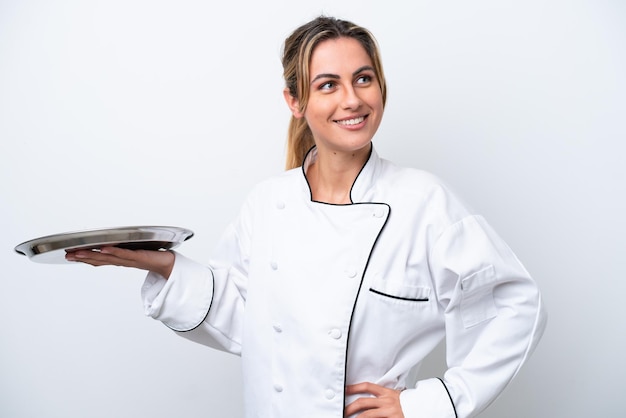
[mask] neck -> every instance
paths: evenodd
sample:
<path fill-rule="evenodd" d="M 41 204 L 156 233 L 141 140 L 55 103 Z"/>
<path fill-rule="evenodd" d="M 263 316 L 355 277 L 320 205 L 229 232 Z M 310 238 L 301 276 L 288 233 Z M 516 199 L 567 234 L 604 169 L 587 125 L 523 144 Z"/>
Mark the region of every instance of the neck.
<path fill-rule="evenodd" d="M 353 153 L 339 153 L 332 151 L 323 151 L 318 149 L 317 159 L 308 167 L 306 175 L 310 186 L 313 200 L 333 204 L 351 204 L 350 192 L 356 178 L 369 157 L 370 152 L 370 148 L 366 147 L 365 149 L 356 151 Z"/>

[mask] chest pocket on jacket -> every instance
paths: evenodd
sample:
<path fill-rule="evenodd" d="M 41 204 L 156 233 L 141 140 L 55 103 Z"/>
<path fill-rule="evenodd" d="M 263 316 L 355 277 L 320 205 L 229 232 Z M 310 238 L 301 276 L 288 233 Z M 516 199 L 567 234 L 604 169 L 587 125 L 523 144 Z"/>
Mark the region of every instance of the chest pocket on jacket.
<path fill-rule="evenodd" d="M 463 279 L 461 284 L 462 294 L 462 299 L 460 308 L 463 324 L 466 328 L 471 327 L 496 316 L 497 312 L 493 295 L 493 289 L 496 282 L 496 277 L 493 266 L 489 266 Z"/>
<path fill-rule="evenodd" d="M 378 281 L 369 288 L 369 292 L 374 295 L 376 299 L 388 304 L 396 305 L 413 306 L 427 305 L 430 297 L 431 289 L 428 287 L 393 283 L 385 281 Z"/>

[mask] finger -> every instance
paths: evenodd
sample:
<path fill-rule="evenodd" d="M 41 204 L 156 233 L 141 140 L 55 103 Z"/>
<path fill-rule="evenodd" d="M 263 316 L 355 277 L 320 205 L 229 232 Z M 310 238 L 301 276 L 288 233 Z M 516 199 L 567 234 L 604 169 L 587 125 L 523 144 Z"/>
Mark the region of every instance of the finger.
<path fill-rule="evenodd" d="M 79 250 L 81 251 L 70 252 L 66 254 L 66 260 L 71 261 L 80 262 L 96 266 L 107 265 L 117 265 L 121 264 L 122 260 L 114 256 L 103 254 L 99 251 L 95 250 Z"/>
<path fill-rule="evenodd" d="M 141 252 L 141 250 L 131 250 L 113 246 L 101 247 L 99 251 L 102 254 L 110 255 L 121 259 L 134 260 L 138 259 Z"/>
<path fill-rule="evenodd" d="M 387 397 L 375 398 L 360 398 L 347 406 L 344 411 L 345 416 L 351 416 L 358 413 L 359 418 L 402 418 L 404 417 L 400 403 L 399 397 L 385 396 Z"/>
<path fill-rule="evenodd" d="M 344 413 L 346 416 L 350 416 L 359 412 L 365 411 L 371 409 L 376 408 L 377 406 L 376 398 L 359 398 L 345 407 Z"/>
<path fill-rule="evenodd" d="M 360 412 L 359 417 L 378 416 L 384 417 L 391 416 L 398 416 L 397 413 L 401 411 L 399 400 L 392 397 L 370 398 L 358 398 L 346 407 L 344 412 L 347 417 Z"/>
<path fill-rule="evenodd" d="M 76 261 L 85 263 L 94 266 L 101 266 L 108 265 L 137 268 L 144 270 L 153 271 L 167 278 L 171 272 L 174 261 L 174 254 L 170 251 L 132 250 L 124 249 L 116 247 L 104 247 L 99 250 L 80 250 L 66 254 L 67 261 Z"/>
<path fill-rule="evenodd" d="M 359 417 L 367 418 L 386 417 L 384 418 L 403 417 L 399 399 L 401 390 L 392 389 L 369 382 L 364 382 L 346 386 L 346 395 L 365 394 L 369 394 L 375 397 L 365 396 L 357 399 L 346 407 L 344 412 L 347 417 L 357 413 L 360 413 Z"/>
<path fill-rule="evenodd" d="M 370 382 L 363 382 L 355 384 L 346 386 L 346 394 L 351 395 L 357 394 L 366 393 L 372 394 L 376 396 L 381 396 L 394 390 L 380 385 L 375 384 Z"/>
<path fill-rule="evenodd" d="M 70 261 L 78 261 L 93 265 L 113 265 L 130 267 L 134 267 L 141 258 L 139 254 L 134 254 L 134 251 L 121 249 L 113 247 L 105 247 L 101 249 L 87 250 L 79 250 L 66 253 L 66 259 Z"/>

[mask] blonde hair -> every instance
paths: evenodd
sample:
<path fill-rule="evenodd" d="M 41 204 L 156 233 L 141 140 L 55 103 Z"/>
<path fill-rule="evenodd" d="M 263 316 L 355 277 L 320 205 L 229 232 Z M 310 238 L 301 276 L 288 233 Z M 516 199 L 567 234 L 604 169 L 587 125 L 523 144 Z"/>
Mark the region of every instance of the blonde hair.
<path fill-rule="evenodd" d="M 386 84 L 378 45 L 373 35 L 366 29 L 348 21 L 330 17 L 321 16 L 296 29 L 284 42 L 282 63 L 283 67 L 283 76 L 290 95 L 298 100 L 301 113 L 305 110 L 310 95 L 309 78 L 310 80 L 309 69 L 311 57 L 316 46 L 323 41 L 343 37 L 353 38 L 361 44 L 372 61 L 373 65 L 382 92 L 383 106 L 386 102 Z M 314 144 L 312 132 L 304 118 L 297 118 L 292 115 L 290 121 L 288 131 L 286 159 L 286 169 L 294 168 L 301 165 L 306 154 Z"/>

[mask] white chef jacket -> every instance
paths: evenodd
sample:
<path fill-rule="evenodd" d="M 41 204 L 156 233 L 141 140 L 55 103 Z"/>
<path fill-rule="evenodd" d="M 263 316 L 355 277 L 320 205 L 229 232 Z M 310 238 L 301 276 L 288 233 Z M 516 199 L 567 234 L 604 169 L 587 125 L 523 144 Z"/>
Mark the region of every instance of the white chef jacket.
<path fill-rule="evenodd" d="M 337 205 L 313 201 L 304 172 L 317 155 L 314 147 L 301 166 L 259 184 L 250 194 L 236 220 L 227 229 L 207 267 L 178 254 L 169 280 L 150 272 L 142 288 L 146 314 L 161 321 L 183 337 L 241 356 L 246 417 L 343 417 L 344 406 L 357 398 L 344 396 L 345 385 L 368 381 L 403 391 L 399 397 L 405 418 L 473 417 L 493 401 L 517 373 L 540 339 L 547 320 L 537 285 L 507 245 L 480 216 L 469 210 L 437 177 L 423 171 L 399 167 L 379 157 L 374 149 L 351 188 L 351 205 Z M 412 376 L 422 360 L 445 336 L 448 368 L 444 375 L 415 382 Z"/>

